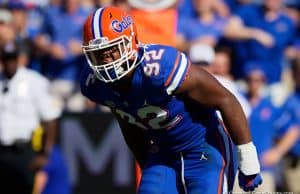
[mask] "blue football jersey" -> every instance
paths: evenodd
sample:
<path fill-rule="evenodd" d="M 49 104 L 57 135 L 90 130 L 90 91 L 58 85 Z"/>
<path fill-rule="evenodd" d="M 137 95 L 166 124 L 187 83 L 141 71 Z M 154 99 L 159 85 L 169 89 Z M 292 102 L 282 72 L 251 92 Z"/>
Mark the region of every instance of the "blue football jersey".
<path fill-rule="evenodd" d="M 83 70 L 81 78 L 81 89 L 83 94 L 91 100 L 100 104 L 108 106 L 111 108 L 114 114 L 118 114 L 118 117 L 131 124 L 138 126 L 146 135 L 150 139 L 154 142 L 161 148 L 170 151 L 178 152 L 188 150 L 194 147 L 199 147 L 205 140 L 210 129 L 217 128 L 218 121 L 215 110 L 203 107 L 196 102 L 184 100 L 180 97 L 174 95 L 174 91 L 182 84 L 187 75 L 190 64 L 190 62 L 185 54 L 172 47 L 157 45 L 146 45 L 140 48 L 139 53 L 139 58 L 143 58 L 142 62 L 136 67 L 132 75 L 131 86 L 130 91 L 125 94 L 115 90 L 109 85 L 97 79 L 91 69 L 87 67 Z"/>

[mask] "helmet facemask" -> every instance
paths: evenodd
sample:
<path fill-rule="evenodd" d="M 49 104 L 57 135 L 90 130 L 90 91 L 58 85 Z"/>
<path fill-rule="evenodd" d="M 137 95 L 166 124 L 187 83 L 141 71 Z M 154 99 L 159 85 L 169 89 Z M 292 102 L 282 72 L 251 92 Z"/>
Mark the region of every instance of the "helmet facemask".
<path fill-rule="evenodd" d="M 96 75 L 98 79 L 107 83 L 109 82 L 113 82 L 120 79 L 129 73 L 137 64 L 137 51 L 132 48 L 132 35 L 130 39 L 124 35 L 109 41 L 106 37 L 102 37 L 98 39 L 94 39 L 90 41 L 88 46 L 83 46 L 82 48 L 90 67 L 92 68 Z M 114 60 L 111 62 L 106 62 L 104 57 L 109 57 Z M 116 55 L 120 58 L 115 58 Z"/>

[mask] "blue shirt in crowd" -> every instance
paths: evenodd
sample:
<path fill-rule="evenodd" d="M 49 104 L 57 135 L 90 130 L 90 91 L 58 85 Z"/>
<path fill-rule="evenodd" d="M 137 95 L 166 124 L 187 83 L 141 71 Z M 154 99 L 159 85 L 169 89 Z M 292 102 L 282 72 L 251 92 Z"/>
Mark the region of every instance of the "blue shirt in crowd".
<path fill-rule="evenodd" d="M 274 144 L 275 132 L 273 124 L 275 120 L 276 116 L 276 109 L 273 105 L 270 99 L 271 98 L 265 97 L 260 100 L 256 105 L 252 107 L 252 111 L 250 116 L 249 119 L 249 123 L 252 137 L 253 141 L 256 146 L 257 152 L 260 159 L 262 158 L 263 153 L 269 150 L 273 147 Z M 262 170 L 267 170 L 267 168 L 263 166 L 262 165 Z"/>
<path fill-rule="evenodd" d="M 187 17 L 179 19 L 178 28 L 178 33 L 183 35 L 187 41 L 194 41 L 199 39 L 205 36 L 209 36 L 213 37 L 216 41 L 216 42 L 220 39 L 223 34 L 224 28 L 226 23 L 226 19 L 219 16 L 215 15 L 213 19 L 210 23 L 205 23 L 200 20 L 197 18 L 191 18 Z"/>
<path fill-rule="evenodd" d="M 299 36 L 295 38 L 293 42 L 293 46 L 298 50 L 300 50 L 300 36 Z"/>
<path fill-rule="evenodd" d="M 48 176 L 48 181 L 42 194 L 70 194 L 71 192 L 71 185 L 68 174 L 67 166 L 64 160 L 63 155 L 60 150 L 57 146 L 55 146 L 52 151 L 49 160 L 48 164 L 45 166 L 43 170 L 45 171 Z"/>
<path fill-rule="evenodd" d="M 236 52 L 238 59 L 238 63 L 240 67 L 246 62 L 250 60 L 256 60 L 263 61 L 264 67 L 268 82 L 271 83 L 277 82 L 281 79 L 283 56 L 285 47 L 291 42 L 294 36 L 295 30 L 295 26 L 292 20 L 288 16 L 283 13 L 278 13 L 278 17 L 271 21 L 267 20 L 265 16 L 265 11 L 262 6 L 250 5 L 241 6 L 238 10 L 236 14 L 241 18 L 246 26 L 260 29 L 270 33 L 275 40 L 275 45 L 270 48 L 264 46 L 255 40 L 250 40 L 237 43 L 237 47 Z"/>
<path fill-rule="evenodd" d="M 181 0 L 177 8 L 178 12 L 178 17 L 181 18 L 187 17 L 190 18 L 195 18 L 196 16 L 196 12 L 194 8 L 193 4 L 191 0 Z"/>
<path fill-rule="evenodd" d="M 290 95 L 287 99 L 283 106 L 281 107 L 280 116 L 276 122 L 276 126 L 278 134 L 278 136 L 282 136 L 284 134 L 289 130 L 291 126 L 296 126 L 300 127 L 300 91 L 296 91 Z M 300 156 L 300 139 L 298 139 L 297 143 L 292 148 L 290 151 L 291 154 L 298 156 Z"/>
<path fill-rule="evenodd" d="M 80 56 L 77 56 L 71 53 L 68 47 L 69 45 L 69 41 L 74 40 L 80 43 L 82 42 L 82 26 L 89 13 L 85 9 L 79 8 L 75 13 L 71 14 L 67 13 L 63 7 L 57 6 L 52 6 L 47 9 L 44 19 L 44 23 L 43 32 L 49 35 L 52 43 L 56 43 L 61 45 L 65 48 L 66 54 L 65 58 L 63 60 L 59 60 L 51 58 L 49 62 L 48 69 L 48 75 L 51 78 L 57 78 L 69 80 L 76 80 L 79 73 L 79 69 L 84 62 L 84 58 Z"/>

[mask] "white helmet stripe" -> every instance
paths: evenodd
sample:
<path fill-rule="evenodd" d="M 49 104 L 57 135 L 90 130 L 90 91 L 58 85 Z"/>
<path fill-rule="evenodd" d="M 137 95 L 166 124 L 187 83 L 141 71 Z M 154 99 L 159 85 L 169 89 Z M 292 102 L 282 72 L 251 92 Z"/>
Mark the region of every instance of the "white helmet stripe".
<path fill-rule="evenodd" d="M 100 17 L 103 10 L 103 8 L 99 8 L 99 10 L 98 8 L 95 14 L 94 13 L 93 24 L 94 35 L 95 37 L 93 38 L 97 39 L 101 37 L 100 26 L 101 25 L 100 22 Z"/>

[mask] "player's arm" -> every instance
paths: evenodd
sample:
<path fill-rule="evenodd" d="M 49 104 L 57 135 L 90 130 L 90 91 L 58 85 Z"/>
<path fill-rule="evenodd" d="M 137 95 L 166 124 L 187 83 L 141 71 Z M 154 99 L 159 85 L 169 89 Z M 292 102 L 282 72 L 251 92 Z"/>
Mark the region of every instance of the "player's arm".
<path fill-rule="evenodd" d="M 199 66 L 191 65 L 190 69 L 185 80 L 175 93 L 176 94 L 186 97 L 203 105 L 217 109 L 221 112 L 224 122 L 233 140 L 237 145 L 249 143 L 251 140 L 251 138 L 246 118 L 241 106 L 235 97 L 226 89 L 210 74 L 205 70 Z"/>
<path fill-rule="evenodd" d="M 185 79 L 179 88 L 175 92 L 174 94 L 189 100 L 195 101 L 202 105 L 214 108 L 220 111 L 226 127 L 235 144 L 237 144 L 239 163 L 239 168 L 242 173 L 239 174 L 239 185 L 246 191 L 252 190 L 261 183 L 261 178 L 259 174 L 260 170 L 256 149 L 251 140 L 251 136 L 249 130 L 248 123 L 240 104 L 234 96 L 218 82 L 215 78 L 202 68 L 198 66 L 191 65 Z"/>

